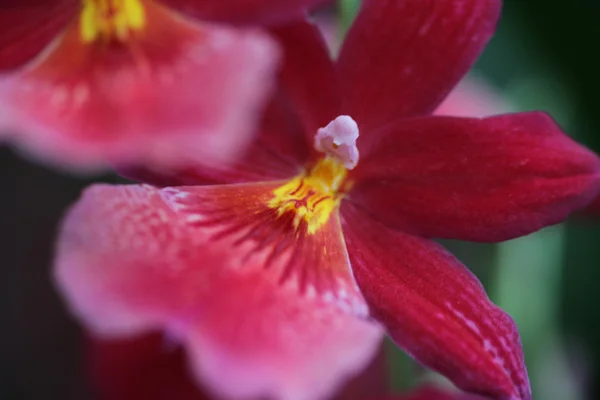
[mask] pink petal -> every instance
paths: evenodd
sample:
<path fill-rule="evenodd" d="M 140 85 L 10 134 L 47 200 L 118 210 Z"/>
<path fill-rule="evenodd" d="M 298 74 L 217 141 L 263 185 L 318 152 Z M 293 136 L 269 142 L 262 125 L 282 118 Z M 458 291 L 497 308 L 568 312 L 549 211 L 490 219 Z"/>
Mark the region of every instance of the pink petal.
<path fill-rule="evenodd" d="M 356 317 L 367 311 L 351 275 L 337 217 L 332 217 L 329 223 L 312 236 L 292 229 L 288 218 L 276 218 L 276 210 L 267 207 L 277 183 L 156 189 L 148 186 L 95 186 L 88 190 L 67 216 L 60 234 L 55 265 L 56 279 L 72 310 L 96 334 L 119 338 L 158 329 L 184 344 L 197 380 L 219 395 L 238 397 L 260 397 L 311 399 L 326 396 L 368 363 L 382 338 L 379 327 Z"/>
<path fill-rule="evenodd" d="M 38 54 L 62 30 L 66 27 L 68 23 L 74 16 L 79 6 L 79 0 L 3 0 L 0 6 L 0 54 L 0 71 L 13 69 L 22 65 Z"/>
<path fill-rule="evenodd" d="M 481 119 L 470 119 L 443 117 L 431 117 L 408 119 L 377 132 L 361 136 L 358 146 L 361 152 L 361 159 L 353 177 L 357 182 L 350 196 L 352 201 L 366 209 L 371 215 L 391 226 L 417 235 L 489 242 L 505 240 L 528 234 L 544 227 L 564 220 L 571 212 L 585 206 L 600 191 L 600 159 L 590 151 L 574 142 L 563 133 L 550 117 L 543 113 L 532 112 Z"/>
<path fill-rule="evenodd" d="M 90 340 L 87 361 L 89 367 L 91 381 L 99 400 L 204 400 L 210 398 L 195 385 L 186 369 L 184 352 L 179 348 L 169 344 L 159 333 L 138 338 L 117 341 L 113 340 Z"/>
<path fill-rule="evenodd" d="M 493 33 L 500 13 L 501 0 L 457 0 L 451 1 L 429 0 L 368 0 L 363 3 L 361 11 L 349 33 L 340 53 L 339 64 L 340 75 L 345 92 L 346 108 L 344 112 L 354 118 L 361 127 L 378 127 L 402 117 L 424 114 L 432 112 L 468 70 L 481 52 Z"/>
<path fill-rule="evenodd" d="M 506 100 L 501 97 L 494 89 L 494 88 L 483 80 L 478 78 L 468 77 L 460 82 L 436 110 L 434 114 L 439 115 L 467 117 L 485 117 L 511 112 L 511 107 Z"/>
<path fill-rule="evenodd" d="M 231 23 L 278 23 L 303 17 L 307 11 L 327 2 L 331 0 L 160 0 L 164 3 L 189 15 L 204 20 L 213 20 Z"/>
<path fill-rule="evenodd" d="M 94 168 L 102 167 L 111 162 L 126 162 L 165 166 L 185 164 L 186 160 L 199 158 L 220 162 L 233 156 L 247 144 L 255 128 L 255 121 L 270 86 L 276 55 L 274 44 L 263 34 L 223 27 L 193 24 L 156 3 L 146 2 L 147 30 L 124 43 L 104 44 L 100 41 L 86 44 L 82 42 L 77 21 L 36 60 L 20 71 L 4 76 L 0 84 L 0 126 L 15 132 L 14 140 L 27 151 L 61 165 Z"/>
<path fill-rule="evenodd" d="M 121 164 L 116 166 L 118 173 L 132 180 L 152 184 L 158 186 L 185 186 L 205 184 L 241 183 L 287 179 L 296 175 L 300 172 L 300 167 L 308 160 L 310 149 L 303 130 L 297 118 L 291 111 L 283 95 L 275 95 L 271 100 L 264 113 L 258 133 L 240 156 L 230 163 L 207 163 L 200 158 L 190 160 L 186 166 L 168 169 L 143 166 Z"/>
<path fill-rule="evenodd" d="M 448 377 L 461 389 L 490 396 L 498 400 L 531 400 L 531 393 L 517 329 L 511 318 L 489 300 L 479 282 L 472 273 L 442 247 L 431 241 L 392 230 L 372 219 L 351 204 L 344 204 L 341 211 L 343 229 L 355 278 L 370 308 L 372 316 L 383 324 L 394 341 L 418 361 Z"/>

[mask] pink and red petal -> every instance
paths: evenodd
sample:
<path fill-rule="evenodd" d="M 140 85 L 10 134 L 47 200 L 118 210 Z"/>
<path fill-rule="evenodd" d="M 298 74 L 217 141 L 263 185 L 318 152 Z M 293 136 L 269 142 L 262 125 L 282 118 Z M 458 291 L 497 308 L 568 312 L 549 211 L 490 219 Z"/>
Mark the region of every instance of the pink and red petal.
<path fill-rule="evenodd" d="M 574 142 L 544 113 L 533 112 L 478 119 L 439 117 L 428 117 L 408 119 L 359 140 L 361 160 L 352 179 L 357 180 L 349 198 L 377 219 L 392 227 L 420 236 L 490 242 L 505 240 L 528 234 L 544 227 L 564 220 L 570 213 L 587 205 L 600 189 L 600 159 L 590 151 Z"/>
<path fill-rule="evenodd" d="M 0 86 L 0 104 L 3 109 L 0 125 L 13 132 L 13 139 L 28 151 L 63 165 L 93 168 L 105 166 L 110 162 L 135 162 L 163 166 L 179 165 L 190 159 L 221 161 L 233 156 L 247 144 L 254 130 L 261 106 L 269 90 L 277 53 L 274 43 L 266 36 L 257 32 L 206 25 L 197 25 L 153 2 L 146 2 L 146 29 L 122 42 L 102 42 L 83 43 L 77 21 L 34 62 L 24 69 L 3 77 Z"/>
<path fill-rule="evenodd" d="M 343 45 L 339 60 L 340 77 L 344 92 L 346 108 L 345 112 L 357 121 L 361 129 L 379 127 L 403 117 L 431 113 L 469 69 L 479 55 L 494 32 L 500 14 L 501 0 L 366 0 Z"/>
<path fill-rule="evenodd" d="M 56 279 L 71 308 L 95 333 L 110 336 L 129 336 L 156 329 L 163 330 L 184 345 L 197 380 L 221 395 L 252 397 L 261 396 L 306 399 L 324 396 L 334 391 L 342 382 L 365 366 L 373 355 L 381 338 L 379 327 L 356 317 L 366 312 L 364 302 L 352 278 L 337 217 L 315 235 L 307 236 L 291 229 L 292 221 L 286 217 L 276 218 L 276 211 L 266 206 L 277 183 L 156 189 L 148 186 L 97 186 L 88 190 L 67 216 L 59 238 L 55 268 Z"/>
<path fill-rule="evenodd" d="M 428 240 L 395 231 L 372 219 L 353 205 L 344 203 L 341 212 L 343 229 L 355 278 L 369 306 L 372 317 L 381 322 L 394 341 L 418 361 L 448 377 L 461 389 L 488 396 L 498 400 L 531 400 L 531 393 L 517 328 L 511 318 L 488 299 L 482 286 L 473 274 L 441 246 Z"/>
<path fill-rule="evenodd" d="M 250 23 L 273 24 L 285 22 L 294 19 L 300 19 L 304 17 L 307 11 L 332 0 L 160 0 L 164 3 L 190 16 L 196 17 L 202 20 L 210 20 L 229 23 Z"/>
<path fill-rule="evenodd" d="M 4 0 L 0 6 L 0 54 L 0 71 L 11 70 L 21 66 L 33 58 L 64 29 L 75 15 L 79 6 L 79 0 Z"/>

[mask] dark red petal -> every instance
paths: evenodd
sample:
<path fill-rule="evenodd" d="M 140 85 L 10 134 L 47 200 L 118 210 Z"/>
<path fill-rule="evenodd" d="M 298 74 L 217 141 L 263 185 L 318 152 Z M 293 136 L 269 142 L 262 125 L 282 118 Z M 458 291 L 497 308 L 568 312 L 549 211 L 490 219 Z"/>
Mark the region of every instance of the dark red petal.
<path fill-rule="evenodd" d="M 491 302 L 476 277 L 447 251 L 434 242 L 389 229 L 349 204 L 343 204 L 341 212 L 343 230 L 355 278 L 369 306 L 372 316 L 383 324 L 394 341 L 418 361 L 448 377 L 461 389 L 490 396 L 498 400 L 531 400 L 531 394 L 517 327 L 509 316 Z"/>
<path fill-rule="evenodd" d="M 34 57 L 63 30 L 74 16 L 79 6 L 79 0 L 3 0 L 0 6 L 0 51 L 0 71 L 13 69 L 22 65 Z"/>
<path fill-rule="evenodd" d="M 368 366 L 359 374 L 345 384 L 330 400 L 383 400 L 389 391 L 388 376 L 388 364 L 386 354 L 386 345 L 381 345 L 376 355 Z"/>
<path fill-rule="evenodd" d="M 87 354 L 87 363 L 89 367 L 91 382 L 98 400 L 201 400 L 211 398 L 199 387 L 194 382 L 187 368 L 183 349 L 161 334 L 151 334 L 129 339 L 113 340 L 90 339 Z M 387 367 L 384 346 L 380 346 L 379 352 L 365 370 L 351 380 L 335 395 L 330 399 L 335 400 L 384 400 L 387 389 Z M 446 398 L 437 398 L 421 397 L 413 398 L 409 400 L 446 400 Z M 435 392 L 428 390 L 419 390 L 418 394 L 429 394 Z M 447 400 L 460 400 L 449 396 Z"/>
<path fill-rule="evenodd" d="M 442 389 L 431 385 L 427 385 L 419 388 L 408 396 L 390 396 L 385 400 L 485 400 L 484 398 L 479 396 L 465 393 L 460 393 Z"/>
<path fill-rule="evenodd" d="M 592 203 L 585 211 L 586 215 L 600 216 L 600 197 L 597 197 Z"/>
<path fill-rule="evenodd" d="M 317 26 L 308 22 L 297 22 L 272 30 L 284 50 L 284 62 L 281 74 L 281 84 L 284 92 L 288 97 L 293 108 L 297 113 L 306 129 L 307 141 L 312 146 L 317 129 L 325 126 L 340 114 L 340 100 L 337 76 L 326 44 Z"/>
<path fill-rule="evenodd" d="M 420 236 L 450 238 L 487 242 L 500 241 L 528 234 L 544 227 L 564 220 L 571 212 L 585 206 L 600 191 L 600 159 L 587 149 L 574 142 L 544 113 L 532 112 L 481 119 L 430 117 L 408 119 L 358 140 L 362 158 L 353 177 L 358 181 L 349 198 L 373 216 L 391 226 Z"/>
<path fill-rule="evenodd" d="M 68 214 L 59 235 L 54 271 L 59 286 L 73 312 L 96 334 L 111 336 L 129 336 L 160 329 L 184 345 L 197 380 L 209 389 L 228 397 L 257 397 L 310 399 L 325 396 L 366 365 L 376 350 L 381 338 L 379 327 L 356 317 L 366 312 L 364 302 L 352 278 L 337 215 L 312 236 L 292 229 L 289 218 L 276 218 L 277 212 L 267 206 L 278 183 L 157 189 L 147 186 L 118 186 L 98 185 L 89 189 Z"/>
<path fill-rule="evenodd" d="M 205 184 L 241 183 L 287 179 L 296 175 L 300 172 L 301 166 L 305 164 L 309 156 L 310 149 L 302 127 L 296 117 L 291 111 L 287 99 L 280 94 L 272 98 L 264 113 L 258 134 L 240 157 L 229 163 L 205 163 L 200 157 L 189 161 L 186 166 L 175 168 L 155 168 L 120 164 L 115 167 L 119 174 L 135 181 L 147 183 L 162 187 L 167 186 L 185 186 Z"/>
<path fill-rule="evenodd" d="M 106 166 L 108 162 L 125 162 L 164 166 L 181 165 L 187 160 L 199 158 L 221 162 L 237 154 L 248 142 L 254 132 L 257 117 L 272 83 L 277 55 L 275 43 L 262 33 L 217 26 L 197 25 L 153 2 L 145 1 L 146 25 L 143 31 L 132 35 L 122 42 L 83 41 L 80 34 L 79 19 L 38 58 L 22 70 L 2 77 L 0 88 L 0 127 L 15 132 L 13 139 L 27 150 L 62 165 L 92 168 Z"/>
<path fill-rule="evenodd" d="M 302 18 L 308 10 L 312 9 L 319 5 L 326 3 L 331 0 L 162 0 L 160 1 L 188 15 L 204 20 L 211 20 L 230 23 L 268 23 L 270 24 L 284 22 L 289 20 Z"/>
<path fill-rule="evenodd" d="M 189 372 L 187 371 L 183 349 L 178 347 L 159 334 L 152 334 L 147 336 L 118 340 L 102 340 L 98 339 L 90 340 L 87 355 L 87 360 L 91 382 L 98 400 L 206 400 L 210 399 L 193 381 Z"/>
<path fill-rule="evenodd" d="M 501 6 L 501 0 L 366 0 L 342 48 L 339 61 L 339 69 L 346 102 L 346 113 L 354 118 L 361 128 L 378 127 L 402 117 L 424 114 L 432 112 L 471 66 L 485 46 L 495 29 Z"/>

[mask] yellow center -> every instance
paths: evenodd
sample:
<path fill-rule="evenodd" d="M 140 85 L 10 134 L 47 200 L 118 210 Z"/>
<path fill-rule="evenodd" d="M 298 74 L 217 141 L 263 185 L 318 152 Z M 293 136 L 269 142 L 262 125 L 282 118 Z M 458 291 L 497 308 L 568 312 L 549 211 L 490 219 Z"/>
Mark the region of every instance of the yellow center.
<path fill-rule="evenodd" d="M 287 213 L 294 213 L 293 222 L 294 228 L 298 229 L 302 223 L 306 223 L 306 232 L 311 236 L 329 220 L 331 213 L 337 209 L 344 194 L 349 188 L 348 182 L 346 182 L 347 170 L 341 162 L 331 157 L 326 157 L 314 166 L 311 170 L 300 175 L 274 190 L 274 196 L 268 203 L 269 207 L 277 210 L 278 218 Z"/>
<path fill-rule="evenodd" d="M 141 0 L 83 0 L 83 5 L 80 17 L 80 33 L 81 37 L 84 42 L 91 42 L 96 40 L 100 37 L 107 39 L 117 39 L 122 41 L 126 40 L 133 31 L 139 31 L 143 29 L 146 23 L 146 13 Z"/>

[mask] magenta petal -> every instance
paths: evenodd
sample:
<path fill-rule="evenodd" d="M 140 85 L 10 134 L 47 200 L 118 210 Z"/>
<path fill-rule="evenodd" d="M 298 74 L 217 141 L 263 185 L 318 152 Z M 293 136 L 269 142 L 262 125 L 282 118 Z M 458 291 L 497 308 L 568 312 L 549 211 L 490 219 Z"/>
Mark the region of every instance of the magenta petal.
<path fill-rule="evenodd" d="M 476 277 L 447 251 L 434 242 L 389 229 L 349 204 L 343 204 L 342 209 L 342 225 L 355 278 L 370 308 L 372 316 L 383 324 L 394 341 L 421 363 L 443 374 L 464 390 L 491 396 L 498 400 L 531 400 L 531 393 L 517 327 L 509 316 L 491 302 Z"/>
<path fill-rule="evenodd" d="M 259 114 L 273 83 L 277 52 L 275 44 L 262 33 L 219 26 L 195 24 L 156 3 L 146 2 L 147 26 L 143 33 L 122 43 L 106 46 L 99 42 L 82 43 L 77 21 L 42 54 L 25 68 L 2 77 L 0 84 L 0 128 L 12 132 L 12 139 L 27 151 L 62 166 L 84 168 L 100 168 L 112 163 L 138 163 L 162 167 L 184 164 L 189 160 L 200 158 L 207 162 L 223 162 L 238 154 L 251 139 Z"/>
<path fill-rule="evenodd" d="M 190 16 L 196 17 L 203 20 L 214 20 L 222 22 L 235 23 L 277 23 L 284 22 L 288 20 L 302 18 L 307 11 L 319 5 L 326 3 L 331 0 L 160 0 L 164 3 Z"/>
<path fill-rule="evenodd" d="M 431 113 L 471 66 L 485 46 L 495 29 L 501 6 L 501 0 L 368 0 L 363 2 L 362 8 L 344 43 L 339 60 L 339 67 L 348 113 L 363 127 L 378 127 L 402 117 Z"/>
<path fill-rule="evenodd" d="M 549 225 L 562 221 L 572 212 L 585 206 L 600 191 L 600 158 L 565 135 L 550 117 L 540 111 L 479 119 L 440 117 L 428 117 L 407 119 L 376 132 L 366 132 L 359 140 L 361 159 L 354 176 L 356 183 L 348 199 L 364 208 L 369 214 L 391 226 L 420 236 L 450 238 L 487 242 L 500 241 L 528 234 Z"/>
<path fill-rule="evenodd" d="M 79 0 L 3 0 L 0 6 L 0 51 L 0 71 L 17 68 L 33 58 L 65 28 L 69 22 L 76 14 L 79 4 Z"/>
<path fill-rule="evenodd" d="M 276 212 L 265 207 L 278 183 L 157 189 L 147 186 L 117 186 L 97 185 L 87 191 L 66 217 L 58 241 L 54 272 L 60 289 L 74 313 L 96 334 L 108 337 L 127 337 L 159 329 L 183 344 L 198 382 L 216 393 L 229 397 L 268 397 L 307 400 L 326 396 L 366 365 L 377 350 L 382 334 L 378 326 L 364 320 L 365 304 L 352 278 L 337 217 L 315 235 L 300 237 L 288 229 L 288 220 L 276 218 Z"/>

